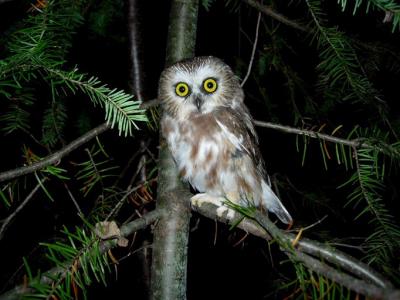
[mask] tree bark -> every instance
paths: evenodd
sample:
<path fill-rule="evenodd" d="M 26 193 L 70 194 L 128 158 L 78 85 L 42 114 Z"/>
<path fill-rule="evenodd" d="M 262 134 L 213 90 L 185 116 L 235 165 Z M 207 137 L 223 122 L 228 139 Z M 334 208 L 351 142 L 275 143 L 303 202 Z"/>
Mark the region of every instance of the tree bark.
<path fill-rule="evenodd" d="M 139 9 L 139 0 L 128 0 L 128 33 L 130 44 L 129 54 L 131 67 L 130 72 L 130 84 L 131 90 L 138 100 L 143 101 L 145 97 L 143 96 L 144 90 L 144 83 L 143 62 L 141 48 L 140 24 L 139 17 L 140 16 Z"/>
<path fill-rule="evenodd" d="M 188 194 L 188 187 L 183 185 L 178 178 L 178 171 L 165 142 L 161 137 L 160 145 L 157 207 L 165 210 L 165 217 L 160 219 L 154 231 L 151 283 L 151 299 L 186 299 L 187 265 L 187 248 L 189 232 L 190 210 L 190 204 L 187 197 L 181 197 Z M 171 5 L 170 20 L 166 58 L 167 66 L 177 61 L 194 56 L 198 8 L 198 0 L 174 0 Z"/>

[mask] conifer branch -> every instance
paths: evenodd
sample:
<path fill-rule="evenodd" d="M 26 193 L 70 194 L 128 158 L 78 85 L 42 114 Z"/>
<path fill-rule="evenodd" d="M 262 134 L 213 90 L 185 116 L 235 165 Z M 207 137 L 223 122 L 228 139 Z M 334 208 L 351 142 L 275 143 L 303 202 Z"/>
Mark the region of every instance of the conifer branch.
<path fill-rule="evenodd" d="M 156 209 L 152 211 L 129 223 L 122 225 L 120 229 L 121 235 L 123 237 L 127 237 L 137 231 L 145 228 L 163 216 L 164 211 L 160 209 Z M 67 272 L 71 272 L 71 262 L 60 262 L 60 266 L 58 266 L 42 274 L 40 278 L 40 284 L 52 286 L 56 278 L 59 280 L 65 277 Z M 24 295 L 33 292 L 32 288 L 21 286 L 16 286 L 16 287 L 1 295 L 0 296 L 0 300 L 4 300 L 19 299 Z M 105 253 L 109 250 L 117 246 L 117 241 L 116 239 L 104 240 L 100 242 L 96 248 L 87 249 L 96 253 L 96 255 L 100 255 Z M 80 265 L 76 265 L 76 267 L 81 267 Z M 62 265 L 64 267 L 59 267 Z"/>
<path fill-rule="evenodd" d="M 141 102 L 132 100 L 133 96 L 120 90 L 109 88 L 106 84 L 102 84 L 98 78 L 92 77 L 86 80 L 83 74 L 78 74 L 78 70 L 75 69 L 70 72 L 66 72 L 59 70 L 44 67 L 44 70 L 53 76 L 61 78 L 62 82 L 74 93 L 78 88 L 83 92 L 88 95 L 90 99 L 95 105 L 99 105 L 105 109 L 106 120 L 110 125 L 112 129 L 117 122 L 118 129 L 120 136 L 123 132 L 126 136 L 132 134 L 132 126 L 138 129 L 135 121 L 148 121 L 143 111 L 140 107 Z"/>
<path fill-rule="evenodd" d="M 353 15 L 355 15 L 356 11 L 360 9 L 360 7 L 365 4 L 367 14 L 370 8 L 376 9 L 382 11 L 385 15 L 383 22 L 392 22 L 392 33 L 397 29 L 395 28 L 400 28 L 400 4 L 395 0 L 359 0 L 352 3 L 345 0 L 341 0 L 337 1 L 341 4 L 343 11 L 349 6 L 353 5 Z"/>

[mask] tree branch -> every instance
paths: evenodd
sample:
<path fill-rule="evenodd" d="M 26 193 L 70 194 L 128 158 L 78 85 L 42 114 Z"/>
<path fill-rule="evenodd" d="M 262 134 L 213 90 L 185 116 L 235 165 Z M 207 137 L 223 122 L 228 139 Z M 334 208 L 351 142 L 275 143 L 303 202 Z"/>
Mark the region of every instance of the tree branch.
<path fill-rule="evenodd" d="M 12 221 L 16 216 L 27 204 L 33 197 L 37 191 L 41 186 L 41 183 L 38 183 L 36 186 L 23 201 L 15 210 L 12 214 L 10 214 L 3 222 L 2 220 L 3 223 L 0 229 L 0 241 L 3 237 L 5 232 L 9 226 Z"/>
<path fill-rule="evenodd" d="M 28 166 L 21 167 L 0 173 L 0 182 L 7 180 L 13 179 L 36 171 L 58 162 L 65 156 L 82 145 L 86 143 L 103 132 L 109 129 L 111 127 L 106 123 L 104 123 L 91 130 L 80 137 L 76 139 L 66 146 L 50 155 L 40 161 Z"/>
<path fill-rule="evenodd" d="M 130 45 L 129 49 L 130 53 L 129 52 L 131 66 L 130 71 L 130 82 L 132 90 L 132 94 L 134 94 L 138 100 L 143 102 L 144 98 L 143 91 L 144 93 L 144 86 L 142 62 L 140 43 L 141 42 L 140 31 L 140 24 L 139 20 L 140 14 L 138 7 L 140 1 L 136 0 L 128 0 L 128 30 Z"/>
<path fill-rule="evenodd" d="M 259 2 L 255 0 L 243 0 L 244 2 L 263 13 L 264 14 L 271 17 L 276 20 L 286 25 L 301 31 L 306 32 L 310 32 L 309 28 L 289 19 L 281 14 L 280 14 L 275 11 L 270 7 L 262 4 Z"/>
<path fill-rule="evenodd" d="M 400 299 L 400 291 L 393 288 L 393 286 L 390 282 L 367 265 L 340 251 L 324 244 L 305 238 L 298 240 L 295 246 L 292 245 L 297 238 L 294 234 L 281 230 L 264 215 L 259 212 L 255 212 L 253 219 L 247 218 L 243 219 L 237 226 L 239 228 L 251 234 L 270 241 L 274 239 L 278 241 L 281 248 L 291 259 L 301 262 L 309 269 L 346 287 L 360 294 L 377 299 L 384 299 L 393 300 Z M 170 218 L 170 214 L 162 208 L 158 208 L 144 215 L 140 218 L 120 227 L 121 237 L 126 237 L 137 231 L 146 227 L 150 224 L 163 217 Z M 217 216 L 216 211 L 217 206 L 206 203 L 201 206 L 192 206 L 193 210 L 208 218 L 228 224 L 235 224 L 242 219 L 242 215 L 237 212 L 233 218 L 228 218 L 226 214 L 222 216 Z M 0 296 L 0 300 L 17 299 L 23 294 L 31 291 L 21 286 L 20 285 Z M 52 278 L 58 278 L 68 269 L 54 268 L 44 274 L 41 278 L 42 282 L 52 284 Z M 104 253 L 110 249 L 116 247 L 118 241 L 114 240 L 101 241 L 99 248 L 100 252 Z M 191 195 L 188 191 L 182 191 L 181 200 L 187 202 Z M 338 271 L 333 265 L 339 268 L 343 271 Z M 160 227 L 159 223 L 156 227 Z M 326 262 L 333 264 L 329 265 Z"/>
<path fill-rule="evenodd" d="M 269 122 L 265 122 L 256 120 L 253 121 L 256 126 L 263 127 L 273 129 L 287 133 L 297 134 L 298 135 L 302 135 L 327 141 L 348 146 L 357 148 L 361 146 L 364 147 L 370 147 L 370 145 L 361 143 L 359 140 L 349 140 L 340 138 L 325 134 L 316 132 L 311 130 L 301 129 Z"/>
<path fill-rule="evenodd" d="M 153 223 L 164 215 L 164 210 L 158 208 L 154 210 L 129 223 L 125 224 L 120 227 L 121 237 L 127 237 L 137 231 L 144 228 Z M 67 266 L 65 268 L 61 268 L 57 267 L 50 270 L 46 272 L 42 275 L 40 279 L 42 283 L 45 283 L 50 285 L 54 282 L 54 278 L 60 278 L 64 273 L 69 271 L 68 267 L 72 264 L 67 262 L 63 265 Z M 0 296 L 0 300 L 14 300 L 21 299 L 21 295 L 22 296 L 28 293 L 33 292 L 28 288 L 21 285 L 13 288 Z M 101 254 L 105 253 L 109 250 L 117 246 L 117 239 L 111 240 L 105 240 L 100 243 L 98 249 L 91 249 L 94 251 L 100 251 Z"/>
<path fill-rule="evenodd" d="M 294 234 L 281 230 L 264 215 L 259 212 L 255 212 L 254 219 L 245 218 L 236 226 L 249 233 L 267 240 L 278 240 L 281 248 L 285 253 L 293 259 L 303 263 L 307 268 L 336 282 L 358 293 L 371 297 L 381 299 L 400 299 L 400 291 L 394 289 L 390 282 L 367 265 L 340 251 L 331 247 L 306 238 L 301 238 L 293 248 L 292 244 L 296 238 Z M 205 202 L 201 207 L 195 206 L 193 209 L 204 216 L 224 223 L 235 224 L 241 220 L 242 216 L 236 212 L 234 219 L 229 219 L 226 215 L 220 216 L 216 216 L 216 206 Z M 343 271 L 341 272 L 326 263 L 327 262 L 338 267 Z"/>
<path fill-rule="evenodd" d="M 148 109 L 154 107 L 155 107 L 161 104 L 161 100 L 157 99 L 151 99 L 153 100 L 148 100 L 143 102 L 140 106 L 140 109 Z"/>
<path fill-rule="evenodd" d="M 251 56 L 247 72 L 245 76 L 240 85 L 242 87 L 243 87 L 249 77 L 250 76 L 253 63 L 257 46 L 258 39 L 259 33 L 259 27 L 261 19 L 261 12 L 259 12 L 258 15 L 257 19 L 256 28 L 255 37 L 251 54 Z"/>
<path fill-rule="evenodd" d="M 0 0 L 0 5 L 5 3 L 13 1 L 14 0 Z"/>
<path fill-rule="evenodd" d="M 306 136 L 317 139 L 335 143 L 338 144 L 342 144 L 351 147 L 355 149 L 360 148 L 364 148 L 373 149 L 385 153 L 385 149 L 377 145 L 373 145 L 365 142 L 364 143 L 362 138 L 358 138 L 350 140 L 336 137 L 331 135 L 325 134 L 310 130 L 294 128 L 294 127 L 287 126 L 269 122 L 257 121 L 259 120 L 254 120 L 254 124 L 257 126 L 262 127 L 273 129 L 284 132 L 289 133 Z M 399 153 L 393 149 L 391 150 L 396 153 L 396 155 L 400 156 L 400 153 Z"/>

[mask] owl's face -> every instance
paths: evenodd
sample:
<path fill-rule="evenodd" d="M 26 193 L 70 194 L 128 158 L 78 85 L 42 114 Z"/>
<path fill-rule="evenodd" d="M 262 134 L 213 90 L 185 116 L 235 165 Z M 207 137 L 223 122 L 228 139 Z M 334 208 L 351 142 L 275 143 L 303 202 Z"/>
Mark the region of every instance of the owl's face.
<path fill-rule="evenodd" d="M 199 57 L 179 62 L 169 67 L 162 72 L 159 84 L 159 93 L 158 97 L 162 101 L 164 109 L 170 114 L 182 120 L 201 114 L 211 113 L 216 109 L 220 107 L 230 107 L 234 108 L 243 101 L 243 93 L 238 80 L 228 65 L 217 58 L 209 56 L 210 57 Z"/>

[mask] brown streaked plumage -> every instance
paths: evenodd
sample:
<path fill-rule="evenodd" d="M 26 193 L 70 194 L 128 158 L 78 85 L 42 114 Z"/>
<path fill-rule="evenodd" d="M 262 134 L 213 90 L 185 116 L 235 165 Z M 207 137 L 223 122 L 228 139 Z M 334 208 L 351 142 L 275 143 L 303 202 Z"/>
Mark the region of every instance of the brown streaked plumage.
<path fill-rule="evenodd" d="M 179 170 L 180 176 L 191 184 L 200 194 L 193 196 L 191 200 L 200 204 L 205 201 L 212 202 L 221 207 L 216 212 L 220 213 L 227 209 L 222 206 L 222 201 L 227 198 L 233 202 L 243 205 L 253 205 L 267 209 L 276 214 L 283 223 L 292 223 L 292 218 L 270 187 L 267 180 L 264 164 L 259 150 L 257 137 L 248 108 L 243 104 L 244 94 L 238 79 L 233 73 L 229 66 L 216 57 L 196 57 L 172 65 L 161 73 L 158 98 L 162 101 L 164 112 L 161 123 L 163 135 L 166 139 Z"/>

